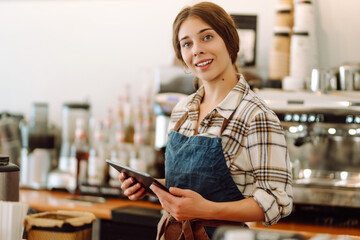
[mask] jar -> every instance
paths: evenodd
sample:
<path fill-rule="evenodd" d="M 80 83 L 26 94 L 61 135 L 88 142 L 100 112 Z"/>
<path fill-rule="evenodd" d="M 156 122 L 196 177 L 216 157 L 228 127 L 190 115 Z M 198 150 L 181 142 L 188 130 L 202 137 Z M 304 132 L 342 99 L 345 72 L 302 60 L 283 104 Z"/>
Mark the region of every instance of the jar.
<path fill-rule="evenodd" d="M 0 154 L 0 201 L 19 201 L 19 174 L 20 170 L 18 166 L 14 164 L 9 162 L 9 156 Z"/>

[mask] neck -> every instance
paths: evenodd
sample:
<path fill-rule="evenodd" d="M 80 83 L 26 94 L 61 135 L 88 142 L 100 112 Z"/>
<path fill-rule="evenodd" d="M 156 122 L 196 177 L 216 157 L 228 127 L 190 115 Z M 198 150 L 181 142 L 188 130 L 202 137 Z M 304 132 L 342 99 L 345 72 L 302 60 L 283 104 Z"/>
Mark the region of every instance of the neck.
<path fill-rule="evenodd" d="M 205 94 L 203 98 L 202 103 L 204 103 L 212 105 L 216 105 L 220 103 L 236 85 L 238 81 L 238 80 L 237 76 L 235 71 L 233 74 L 228 74 L 228 76 L 220 76 L 218 79 L 210 81 L 203 81 L 204 88 L 205 92 Z"/>

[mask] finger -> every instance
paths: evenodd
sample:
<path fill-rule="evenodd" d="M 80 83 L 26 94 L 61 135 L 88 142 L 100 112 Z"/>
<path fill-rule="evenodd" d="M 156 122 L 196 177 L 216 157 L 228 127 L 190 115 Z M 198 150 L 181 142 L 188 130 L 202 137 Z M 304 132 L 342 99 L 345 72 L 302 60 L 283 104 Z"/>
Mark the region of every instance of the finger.
<path fill-rule="evenodd" d="M 162 208 L 166 211 L 170 213 L 170 212 L 169 203 L 168 205 L 167 201 L 163 200 L 161 196 L 160 198 L 158 195 L 158 199 Z M 151 189 L 151 186 L 150 187 Z"/>
<path fill-rule="evenodd" d="M 136 184 L 132 186 L 125 189 L 124 191 L 124 195 L 129 196 L 134 194 L 142 187 L 140 183 L 136 183 Z"/>
<path fill-rule="evenodd" d="M 122 173 L 119 173 L 119 179 L 122 183 L 126 178 L 126 174 L 124 172 L 120 172 Z"/>
<path fill-rule="evenodd" d="M 150 188 L 157 196 L 163 208 L 169 212 L 170 212 L 170 209 L 168 209 L 167 206 L 170 208 L 171 207 L 174 200 L 174 196 L 167 192 L 163 190 L 154 184 L 153 183 L 150 187 Z"/>
<path fill-rule="evenodd" d="M 145 194 L 145 188 L 143 187 L 141 187 L 138 191 L 128 197 L 130 200 L 134 200 L 141 199 Z"/>
<path fill-rule="evenodd" d="M 131 177 L 126 179 L 122 182 L 121 187 L 122 188 L 120 189 L 125 190 L 135 183 L 135 179 L 134 179 Z"/>
<path fill-rule="evenodd" d="M 150 187 L 150 188 L 158 197 L 159 198 L 163 196 L 163 192 L 165 192 L 165 191 L 161 189 L 157 186 L 155 184 L 151 184 Z"/>
<path fill-rule="evenodd" d="M 187 189 L 182 189 L 174 187 L 170 187 L 169 190 L 170 193 L 176 196 L 181 197 L 190 197 L 192 195 L 192 191 Z"/>

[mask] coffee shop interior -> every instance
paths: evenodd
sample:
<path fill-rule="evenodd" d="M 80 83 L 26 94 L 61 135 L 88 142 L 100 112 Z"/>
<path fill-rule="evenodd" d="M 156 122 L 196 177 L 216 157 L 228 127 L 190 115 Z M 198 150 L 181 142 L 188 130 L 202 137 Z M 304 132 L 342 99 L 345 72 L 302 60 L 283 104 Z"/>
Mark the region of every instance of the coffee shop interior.
<path fill-rule="evenodd" d="M 187 0 L 0 0 L 0 240 L 27 239 L 155 239 L 157 223 L 161 217 L 162 209 L 157 198 L 150 196 L 138 201 L 129 201 L 121 190 L 117 171 L 104 161 L 109 159 L 158 178 L 164 178 L 164 156 L 167 138 L 167 129 L 172 109 L 181 99 L 194 92 L 193 75 L 185 72 L 181 64 L 175 58 L 172 43 L 172 22 L 179 11 L 185 6 L 200 2 Z M 240 48 L 237 63 L 243 75 L 254 92 L 267 103 L 278 116 L 284 131 L 291 162 L 294 207 L 291 214 L 272 226 L 266 227 L 260 223 L 247 223 L 248 229 L 224 226 L 218 228 L 213 239 L 360 239 L 360 44 L 359 14 L 360 0 L 213 0 L 232 15 L 240 37 Z"/>

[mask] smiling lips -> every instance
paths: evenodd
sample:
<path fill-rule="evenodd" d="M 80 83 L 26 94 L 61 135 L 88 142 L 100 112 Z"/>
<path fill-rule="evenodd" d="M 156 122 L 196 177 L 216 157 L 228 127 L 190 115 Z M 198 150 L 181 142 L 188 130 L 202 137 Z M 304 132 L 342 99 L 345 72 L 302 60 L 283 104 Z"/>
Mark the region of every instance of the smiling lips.
<path fill-rule="evenodd" d="M 213 59 L 211 59 L 209 60 L 203 61 L 199 63 L 196 63 L 195 66 L 198 67 L 203 67 L 213 62 Z"/>

